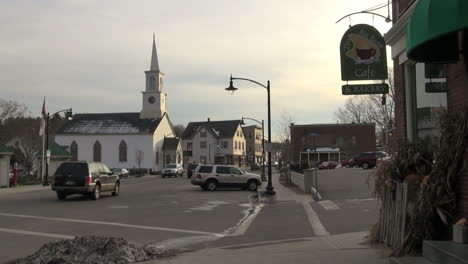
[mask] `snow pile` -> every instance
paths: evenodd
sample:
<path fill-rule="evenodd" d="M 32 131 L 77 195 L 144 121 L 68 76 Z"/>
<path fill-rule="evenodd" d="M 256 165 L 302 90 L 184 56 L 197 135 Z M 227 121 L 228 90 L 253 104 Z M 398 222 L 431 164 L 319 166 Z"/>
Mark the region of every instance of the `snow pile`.
<path fill-rule="evenodd" d="M 17 262 L 19 264 L 70 264 L 74 263 L 89 264 L 109 264 L 132 263 L 150 260 L 170 255 L 166 249 L 161 247 L 147 246 L 131 243 L 122 238 L 115 238 L 91 236 L 89 237 L 76 237 L 71 240 L 64 240 L 45 244 L 35 253 Z"/>

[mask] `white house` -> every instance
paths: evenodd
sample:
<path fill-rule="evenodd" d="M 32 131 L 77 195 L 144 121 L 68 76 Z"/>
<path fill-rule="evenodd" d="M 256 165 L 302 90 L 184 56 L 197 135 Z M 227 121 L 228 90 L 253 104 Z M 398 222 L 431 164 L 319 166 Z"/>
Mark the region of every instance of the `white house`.
<path fill-rule="evenodd" d="M 205 122 L 190 122 L 187 126 L 182 137 L 182 147 L 184 151 L 184 163 L 228 164 L 242 166 L 246 165 L 246 142 L 241 125 L 241 120 L 217 121 L 212 121 L 209 119 Z"/>
<path fill-rule="evenodd" d="M 164 74 L 160 72 L 155 42 L 153 35 L 153 43 L 150 70 L 145 71 L 146 79 L 146 86 L 142 94 L 142 108 L 141 112 L 125 113 L 101 113 L 75 114 L 72 120 L 67 122 L 57 133 L 55 140 L 60 146 L 67 146 L 73 160 L 101 161 L 111 168 L 144 168 L 159 172 L 162 168 L 162 145 L 165 137 L 173 137 L 174 131 L 166 109 L 166 94 L 164 90 L 163 82 Z"/>

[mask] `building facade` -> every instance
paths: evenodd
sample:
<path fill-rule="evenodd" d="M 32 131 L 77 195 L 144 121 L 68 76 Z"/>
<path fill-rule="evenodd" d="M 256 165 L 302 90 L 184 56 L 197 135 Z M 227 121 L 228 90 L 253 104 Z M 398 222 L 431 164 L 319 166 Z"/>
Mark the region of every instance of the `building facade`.
<path fill-rule="evenodd" d="M 247 163 L 249 166 L 262 164 L 263 160 L 262 136 L 262 128 L 256 125 L 246 126 L 242 127 L 243 132 L 246 142 L 246 149 Z"/>
<path fill-rule="evenodd" d="M 395 95 L 395 135 L 398 139 L 410 141 L 440 134 L 437 122 L 439 112 L 445 108 L 450 112 L 461 112 L 468 106 L 468 71 L 467 67 L 468 49 L 468 19 L 466 19 L 466 3 L 464 11 L 461 6 L 448 12 L 454 5 L 441 2 L 436 4 L 428 5 L 428 0 L 392 0 L 393 14 L 393 26 L 384 36 L 387 43 L 391 48 L 391 56 L 393 60 Z M 468 174 L 466 170 L 457 179 L 458 193 L 457 210 L 460 215 L 468 215 Z M 444 16 L 451 21 L 448 25 L 454 25 L 453 31 L 441 32 L 431 32 L 429 25 L 442 24 L 442 20 L 430 21 Z M 438 35 L 436 39 L 429 39 L 418 45 L 413 45 L 423 34 Z M 445 5 L 445 10 L 430 10 L 440 4 Z M 423 23 L 411 22 L 414 15 L 418 17 L 418 21 Z M 417 15 L 419 3 L 424 8 Z M 427 27 L 427 30 L 415 30 L 417 27 Z M 424 16 L 426 14 L 434 14 L 433 18 Z M 465 163 L 468 161 L 465 153 Z M 456 20 L 460 24 L 453 24 Z"/>
<path fill-rule="evenodd" d="M 246 142 L 241 125 L 241 120 L 217 121 L 213 121 L 209 120 L 205 122 L 190 122 L 187 126 L 182 137 L 182 146 L 184 153 L 184 164 L 192 163 L 213 164 L 227 164 L 241 166 L 246 165 Z"/>
<path fill-rule="evenodd" d="M 290 124 L 292 150 L 291 153 L 292 157 L 290 159 L 295 163 L 306 161 L 310 163 L 313 161 L 339 161 L 367 151 L 375 151 L 376 147 L 375 124 L 318 124 L 300 125 Z"/>
<path fill-rule="evenodd" d="M 129 168 L 150 169 L 154 171 L 161 171 L 163 166 L 162 155 L 162 148 L 165 137 L 174 137 L 174 131 L 166 109 L 166 95 L 163 84 L 164 73 L 160 72 L 154 36 L 153 37 L 152 52 L 150 70 L 145 71 L 146 79 L 146 85 L 142 95 L 142 108 L 140 112 L 132 113 L 107 113 L 75 114 L 72 120 L 66 122 L 62 128 L 58 130 L 55 140 L 60 146 L 65 146 L 72 156 L 72 160 L 100 161 L 112 168 Z"/>

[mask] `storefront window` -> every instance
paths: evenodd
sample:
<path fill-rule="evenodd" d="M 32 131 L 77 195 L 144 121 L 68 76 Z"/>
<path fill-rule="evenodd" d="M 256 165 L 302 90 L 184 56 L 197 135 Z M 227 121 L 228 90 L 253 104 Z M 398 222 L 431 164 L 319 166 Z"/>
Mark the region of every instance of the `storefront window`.
<path fill-rule="evenodd" d="M 427 64 L 419 63 L 417 64 L 409 64 L 405 65 L 406 69 L 406 75 L 407 127 L 407 132 L 409 139 L 422 139 L 437 136 L 441 133 L 438 124 L 438 120 L 440 113 L 447 105 L 446 65 L 440 64 Z"/>

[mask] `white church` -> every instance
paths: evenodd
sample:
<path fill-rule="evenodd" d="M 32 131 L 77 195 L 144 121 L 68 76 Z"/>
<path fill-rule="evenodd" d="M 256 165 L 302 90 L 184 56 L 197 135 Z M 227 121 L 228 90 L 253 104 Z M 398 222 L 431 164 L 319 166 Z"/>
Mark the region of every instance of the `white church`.
<path fill-rule="evenodd" d="M 153 41 L 150 69 L 145 71 L 146 79 L 146 87 L 142 94 L 142 112 L 128 113 L 98 113 L 76 114 L 56 133 L 55 142 L 61 146 L 65 146 L 72 156 L 72 160 L 99 161 L 111 168 L 138 168 L 151 169 L 155 171 L 161 171 L 163 167 L 163 155 L 170 152 L 163 148 L 164 138 L 174 138 L 175 134 L 166 109 L 166 94 L 164 90 L 164 74 L 160 71 L 154 36 Z M 171 160 L 178 163 L 182 163 L 182 154 L 178 152 Z"/>

